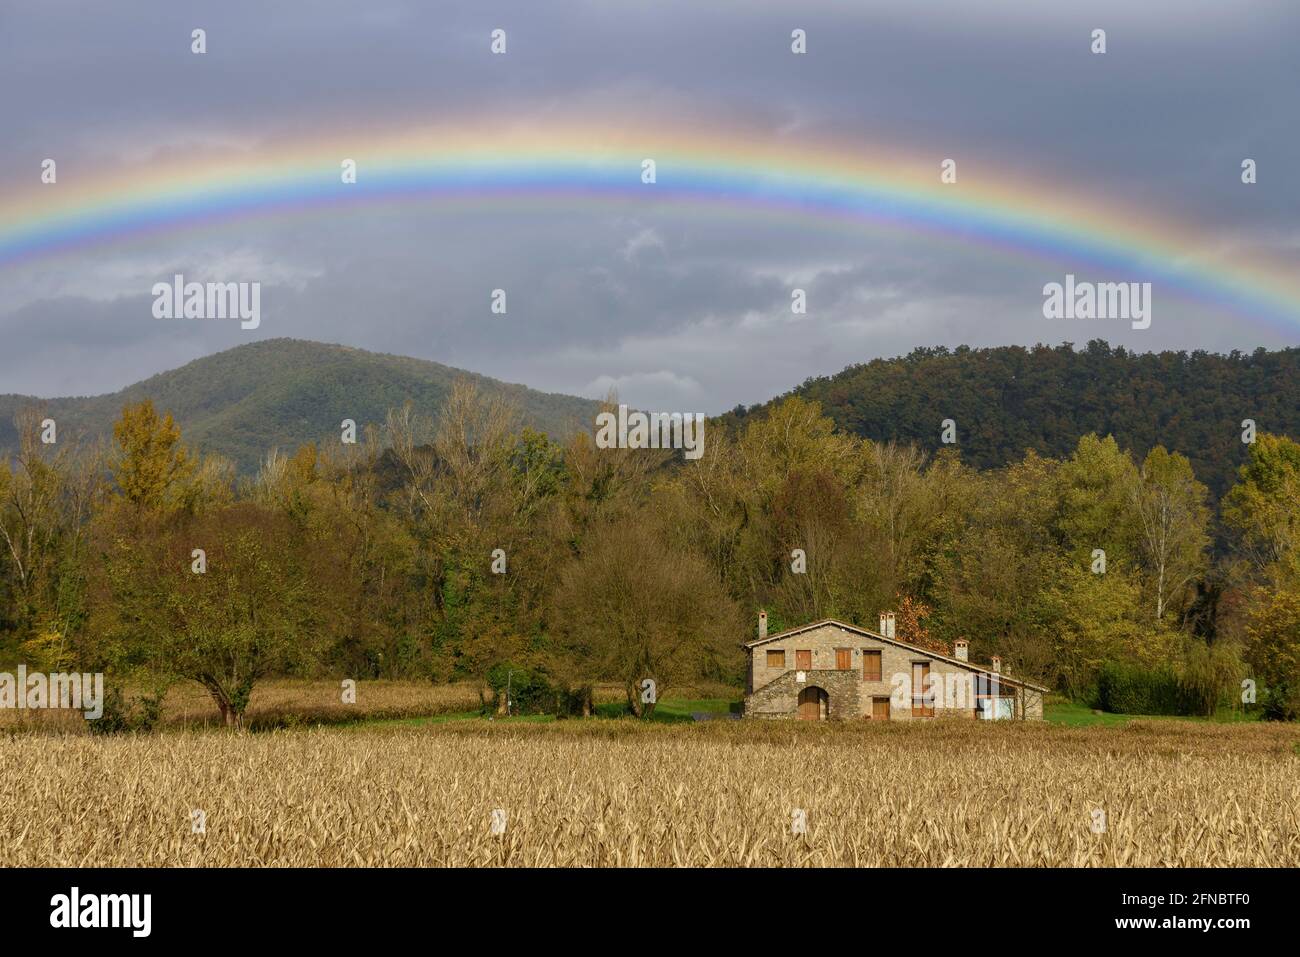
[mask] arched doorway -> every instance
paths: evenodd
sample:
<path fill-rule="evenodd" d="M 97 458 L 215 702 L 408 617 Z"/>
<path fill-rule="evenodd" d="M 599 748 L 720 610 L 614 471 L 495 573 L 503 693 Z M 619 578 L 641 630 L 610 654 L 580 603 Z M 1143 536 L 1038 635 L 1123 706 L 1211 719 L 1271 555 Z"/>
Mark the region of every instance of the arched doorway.
<path fill-rule="evenodd" d="M 827 718 L 829 710 L 829 698 L 826 691 L 816 686 L 809 686 L 800 691 L 798 697 L 797 720 L 823 720 Z"/>

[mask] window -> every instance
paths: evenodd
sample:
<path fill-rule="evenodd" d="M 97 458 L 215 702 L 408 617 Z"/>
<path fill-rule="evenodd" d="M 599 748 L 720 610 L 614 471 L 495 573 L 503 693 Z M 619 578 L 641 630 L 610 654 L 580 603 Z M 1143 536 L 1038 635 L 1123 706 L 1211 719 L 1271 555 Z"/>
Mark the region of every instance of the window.
<path fill-rule="evenodd" d="M 847 648 L 835 649 L 836 659 L 836 670 L 851 670 L 852 666 L 851 662 L 852 650 Z"/>
<path fill-rule="evenodd" d="M 890 716 L 890 699 L 887 697 L 873 697 L 871 718 L 875 720 L 889 720 Z"/>
<path fill-rule="evenodd" d="M 987 720 L 1006 720 L 1015 718 L 1015 699 L 1011 697 L 984 697 L 977 700 L 976 714 L 980 718 Z"/>
<path fill-rule="evenodd" d="M 863 671 L 862 676 L 864 681 L 877 682 L 882 681 L 881 662 L 881 650 L 863 650 Z"/>
<path fill-rule="evenodd" d="M 796 670 L 812 670 L 812 650 L 796 650 Z"/>
<path fill-rule="evenodd" d="M 928 690 L 930 666 L 928 662 L 912 662 L 912 716 L 917 717 L 934 716 L 934 694 Z"/>
<path fill-rule="evenodd" d="M 785 663 L 785 650 L 768 650 L 766 653 L 766 663 L 768 668 L 778 668 L 784 670 L 786 666 Z"/>
<path fill-rule="evenodd" d="M 1013 687 L 998 680 L 998 675 L 981 674 L 975 680 L 977 717 L 988 720 L 997 720 L 1014 718 L 1016 705 L 1015 691 Z"/>

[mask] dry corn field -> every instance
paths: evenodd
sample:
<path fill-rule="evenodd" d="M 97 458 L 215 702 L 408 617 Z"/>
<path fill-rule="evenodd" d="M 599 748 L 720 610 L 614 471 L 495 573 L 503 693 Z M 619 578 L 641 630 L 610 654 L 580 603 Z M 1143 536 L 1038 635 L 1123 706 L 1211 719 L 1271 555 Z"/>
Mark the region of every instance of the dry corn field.
<path fill-rule="evenodd" d="M 668 726 L 596 720 L 544 724 L 464 723 L 376 730 L 319 730 L 240 734 L 189 732 L 113 738 L 47 734 L 13 734 L 0 748 L 0 865 L 348 866 L 353 865 L 669 866 L 772 865 L 1295 866 L 1300 864 L 1300 736 L 1293 727 L 1141 722 L 1117 729 L 973 724 L 803 726 L 755 722 Z M 503 810 L 504 833 L 492 834 L 493 809 Z M 204 834 L 193 833 L 194 810 L 204 811 Z M 795 834 L 796 809 L 805 813 L 807 831 Z M 1105 832 L 1094 833 L 1097 810 L 1105 812 Z"/>
<path fill-rule="evenodd" d="M 318 723 L 343 723 L 360 719 L 417 717 L 478 709 L 482 703 L 479 686 L 471 683 L 432 684 L 427 682 L 367 680 L 359 684 L 356 704 L 343 704 L 338 681 L 277 679 L 259 683 L 253 691 L 244 721 L 253 729 L 283 726 L 306 726 Z M 163 702 L 161 728 L 222 728 L 221 715 L 209 694 L 194 684 L 182 683 L 170 688 Z M 2 709 L 0 713 L 0 731 L 58 730 L 73 733 L 88 733 L 87 724 L 81 712 L 54 709 L 33 711 Z M 138 697 L 141 689 L 132 689 L 130 697 Z"/>
<path fill-rule="evenodd" d="M 338 724 L 371 719 L 398 719 L 478 711 L 491 696 L 490 690 L 471 682 L 442 684 L 414 681 L 366 680 L 358 683 L 356 702 L 351 704 L 342 703 L 340 681 L 313 679 L 305 680 L 282 678 L 260 682 L 253 691 L 244 721 L 251 730 L 267 730 L 279 727 L 300 728 L 318 724 Z M 220 712 L 207 692 L 193 684 L 181 683 L 170 688 L 163 702 L 160 729 L 202 729 L 223 727 Z M 82 712 L 55 709 L 35 710 L 0 709 L 0 733 L 55 730 L 70 733 L 90 732 Z M 678 689 L 686 697 L 720 697 L 734 694 L 734 689 L 719 684 Z M 620 686 L 596 686 L 593 697 L 597 703 L 620 702 L 626 694 Z M 137 699 L 142 689 L 131 689 L 130 698 Z"/>

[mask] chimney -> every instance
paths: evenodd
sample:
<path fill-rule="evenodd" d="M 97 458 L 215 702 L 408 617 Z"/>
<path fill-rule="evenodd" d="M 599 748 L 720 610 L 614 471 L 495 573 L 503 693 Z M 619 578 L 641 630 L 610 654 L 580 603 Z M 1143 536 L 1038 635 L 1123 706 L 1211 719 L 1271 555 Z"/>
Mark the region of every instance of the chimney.
<path fill-rule="evenodd" d="M 758 618 L 758 639 L 761 640 L 767 638 L 768 622 L 768 616 L 766 610 L 760 610 Z"/>
<path fill-rule="evenodd" d="M 954 644 L 954 657 L 961 661 L 968 661 L 968 641 L 963 638 L 958 638 Z"/>
<path fill-rule="evenodd" d="M 895 634 L 896 616 L 894 612 L 882 612 L 880 616 L 880 633 L 883 637 L 894 638 Z"/>
<path fill-rule="evenodd" d="M 1001 673 L 1002 669 L 1002 661 L 1001 657 L 996 655 L 991 657 L 991 671 L 994 673 Z"/>

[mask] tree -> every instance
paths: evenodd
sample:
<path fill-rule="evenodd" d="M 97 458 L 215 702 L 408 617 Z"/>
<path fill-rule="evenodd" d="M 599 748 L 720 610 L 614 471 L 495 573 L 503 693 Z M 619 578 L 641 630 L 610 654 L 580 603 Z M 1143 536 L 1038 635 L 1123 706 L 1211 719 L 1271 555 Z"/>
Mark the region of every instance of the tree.
<path fill-rule="evenodd" d="M 653 680 L 658 698 L 671 686 L 692 680 L 721 677 L 735 662 L 743 629 L 738 611 L 706 564 L 699 556 L 669 551 L 649 523 L 607 525 L 592 535 L 581 557 L 564 571 L 555 599 L 556 629 L 561 633 L 568 656 L 585 666 L 587 680 L 616 681 L 624 688 L 629 709 L 640 717 L 653 713 L 655 701 L 642 701 L 643 681 Z"/>
<path fill-rule="evenodd" d="M 289 519 L 317 553 L 329 558 L 315 566 L 314 575 L 320 583 L 322 627 L 329 640 L 329 663 L 350 677 L 395 676 L 399 670 L 413 666 L 424 657 L 405 636 L 412 621 L 407 612 L 420 607 L 408 597 L 416 587 L 411 578 L 412 544 L 397 515 L 382 506 L 377 472 L 382 455 L 372 429 L 362 445 L 304 445 L 292 457 L 269 456 L 250 492 L 254 502 Z"/>
<path fill-rule="evenodd" d="M 1140 589 L 1134 581 L 1120 574 L 1096 574 L 1072 561 L 1057 568 L 1040 602 L 1039 632 L 1050 640 L 1057 681 L 1072 696 L 1081 697 L 1091 686 L 1101 666 L 1107 661 L 1130 660 L 1149 666 L 1169 658 L 1168 634 L 1139 624 Z"/>
<path fill-rule="evenodd" d="M 931 610 L 928 605 L 908 595 L 899 595 L 898 610 L 896 616 L 896 635 L 898 639 L 913 645 L 944 655 L 952 655 L 953 646 L 932 636 L 928 627 Z"/>
<path fill-rule="evenodd" d="M 1051 527 L 1055 510 L 1056 470 L 1059 464 L 1030 453 L 1020 464 L 993 474 L 970 474 L 968 481 L 973 486 L 963 524 L 951 544 L 937 556 L 932 614 L 928 622 L 931 632 L 947 646 L 957 637 L 969 637 L 972 655 L 985 657 L 1002 653 L 1012 643 L 1044 636 L 1042 597 L 1058 573 L 1061 561 Z"/>
<path fill-rule="evenodd" d="M 32 408 L 19 413 L 14 420 L 20 445 L 14 463 L 0 462 L 0 626 L 12 628 L 27 660 L 60 666 L 70 653 L 70 644 L 84 617 L 83 587 L 84 527 L 99 489 L 99 459 L 94 451 L 78 455 L 65 436 L 62 445 L 48 446 L 40 441 L 42 415 Z"/>
<path fill-rule="evenodd" d="M 1081 562 L 1099 547 L 1106 552 L 1108 565 L 1130 565 L 1135 561 L 1138 541 L 1137 523 L 1132 512 L 1133 488 L 1138 482 L 1138 473 L 1131 458 L 1121 450 L 1113 437 L 1100 438 L 1093 433 L 1079 439 L 1074 454 L 1062 463 L 1057 471 L 1058 498 L 1056 512 L 1052 525 L 1063 545 Z"/>
<path fill-rule="evenodd" d="M 1179 613 L 1186 606 L 1188 587 L 1205 572 L 1207 564 L 1205 552 L 1209 541 L 1207 530 L 1209 518 L 1206 487 L 1196 480 L 1186 457 L 1157 446 L 1148 453 L 1140 469 L 1139 480 L 1130 486 L 1131 502 L 1140 522 L 1142 555 L 1151 581 L 1155 621 L 1162 621 L 1171 603 Z"/>
<path fill-rule="evenodd" d="M 766 520 L 765 538 L 769 551 L 770 592 L 777 596 L 782 611 L 790 620 L 807 621 L 829 617 L 847 617 L 854 592 L 862 590 L 864 583 L 846 574 L 855 556 L 861 554 L 859 531 L 851 520 L 847 490 L 831 473 L 824 471 L 797 471 L 791 473 L 774 494 Z M 792 570 L 792 560 L 796 550 L 803 553 L 801 572 Z"/>
<path fill-rule="evenodd" d="M 1257 570 L 1279 581 L 1300 582 L 1300 444 L 1288 438 L 1261 433 L 1251 447 L 1249 461 L 1240 468 L 1238 481 L 1225 496 L 1222 509 L 1225 522 L 1239 532 L 1241 545 Z"/>
<path fill-rule="evenodd" d="M 1300 716 L 1300 591 L 1258 588 L 1256 592 L 1246 628 L 1246 659 L 1253 669 L 1258 684 L 1257 695 L 1267 717 L 1292 721 Z"/>
<path fill-rule="evenodd" d="M 864 442 L 863 454 L 866 463 L 855 493 L 858 515 L 871 545 L 871 565 L 879 570 L 882 591 L 886 597 L 901 591 L 923 596 L 930 594 L 934 584 L 935 557 L 953 542 L 970 510 L 969 494 L 975 487 L 954 452 L 940 452 L 927 464 L 925 455 L 914 446 Z"/>
<path fill-rule="evenodd" d="M 188 481 L 195 471 L 196 461 L 181 442 L 180 431 L 169 413 L 160 417 L 149 399 L 124 407 L 121 418 L 112 427 L 118 449 L 110 464 L 117 495 L 137 513 L 188 504 Z"/>
<path fill-rule="evenodd" d="M 195 681 L 209 693 L 228 727 L 240 727 L 255 683 L 266 677 L 315 663 L 322 648 L 318 618 L 321 596 L 314 574 L 317 564 L 331 559 L 314 552 L 289 519 L 246 502 L 223 509 L 213 509 L 180 524 L 153 520 L 138 538 L 117 538 L 107 545 L 100 568 L 96 626 L 118 654 L 109 654 L 121 664 L 142 666 L 155 673 Z M 203 549 L 202 564 L 193 550 Z"/>

